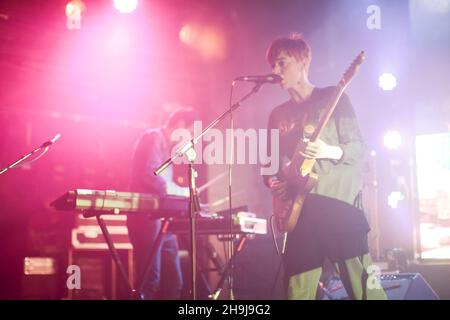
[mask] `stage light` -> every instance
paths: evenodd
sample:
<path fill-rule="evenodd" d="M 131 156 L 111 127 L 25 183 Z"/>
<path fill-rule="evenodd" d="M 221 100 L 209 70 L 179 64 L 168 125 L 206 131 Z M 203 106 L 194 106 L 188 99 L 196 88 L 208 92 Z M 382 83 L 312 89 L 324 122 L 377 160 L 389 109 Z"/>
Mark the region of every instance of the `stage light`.
<path fill-rule="evenodd" d="M 396 131 L 389 131 L 385 134 L 384 139 L 384 144 L 386 147 L 386 148 L 391 150 L 398 149 L 400 146 L 402 142 L 402 138 L 400 134 Z"/>
<path fill-rule="evenodd" d="M 129 13 L 133 12 L 137 8 L 138 2 L 137 0 L 114 0 L 114 6 L 119 12 L 124 13 Z"/>
<path fill-rule="evenodd" d="M 179 35 L 180 41 L 196 50 L 200 55 L 204 58 L 208 60 L 222 60 L 225 56 L 225 39 L 222 31 L 216 27 L 210 26 L 204 26 L 196 24 L 185 24 L 180 30 Z"/>
<path fill-rule="evenodd" d="M 394 191 L 390 193 L 388 197 L 388 204 L 390 207 L 394 209 L 398 207 L 398 203 L 403 200 L 405 199 L 405 197 L 403 193 L 399 191 Z"/>
<path fill-rule="evenodd" d="M 130 49 L 131 45 L 131 35 L 128 29 L 122 28 L 114 28 L 116 29 L 111 29 L 109 34 L 107 38 L 106 37 L 107 42 L 107 46 L 108 52 L 110 56 L 121 57 L 125 58 Z M 123 59 L 121 64 L 127 63 Z"/>
<path fill-rule="evenodd" d="M 187 45 L 188 45 L 192 44 L 197 36 L 197 33 L 194 27 L 189 24 L 185 24 L 181 29 L 179 35 L 180 41 Z"/>
<path fill-rule="evenodd" d="M 86 9 L 86 7 L 83 1 L 79 0 L 71 0 L 71 1 L 67 3 L 65 11 L 67 17 L 66 21 L 66 25 L 69 30 L 79 29 L 81 28 L 81 24 L 82 14 Z"/>
<path fill-rule="evenodd" d="M 224 43 L 223 39 L 217 30 L 211 28 L 204 30 L 204 31 L 198 45 L 200 52 L 206 59 L 222 59 L 224 56 Z"/>
<path fill-rule="evenodd" d="M 379 85 L 381 89 L 385 91 L 389 91 L 393 90 L 396 86 L 397 84 L 396 79 L 394 75 L 390 73 L 383 73 L 379 78 Z"/>

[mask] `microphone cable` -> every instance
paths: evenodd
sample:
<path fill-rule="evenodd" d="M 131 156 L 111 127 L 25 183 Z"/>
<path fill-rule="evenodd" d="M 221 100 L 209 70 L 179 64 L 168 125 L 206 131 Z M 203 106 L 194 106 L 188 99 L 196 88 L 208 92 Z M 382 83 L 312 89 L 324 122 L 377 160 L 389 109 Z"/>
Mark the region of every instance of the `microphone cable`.
<path fill-rule="evenodd" d="M 280 252 L 278 244 L 276 237 L 276 234 L 274 226 L 274 220 L 275 216 L 276 215 L 272 214 L 269 219 L 269 223 L 270 225 L 272 238 L 277 255 L 278 256 L 280 256 L 280 261 L 278 265 L 278 267 L 272 286 L 270 293 L 270 299 L 273 300 L 277 283 L 278 283 L 278 279 L 280 275 L 281 268 L 283 264 L 283 257 L 285 253 L 288 232 L 283 233 L 282 247 Z"/>

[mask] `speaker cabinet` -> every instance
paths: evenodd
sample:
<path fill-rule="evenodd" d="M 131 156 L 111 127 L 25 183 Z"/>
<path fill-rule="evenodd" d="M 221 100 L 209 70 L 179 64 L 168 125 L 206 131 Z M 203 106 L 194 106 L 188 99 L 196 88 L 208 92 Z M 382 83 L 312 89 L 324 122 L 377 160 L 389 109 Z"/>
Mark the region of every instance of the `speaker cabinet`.
<path fill-rule="evenodd" d="M 80 300 L 105 300 L 130 299 L 130 293 L 128 292 L 126 284 L 122 278 L 119 271 L 108 250 L 99 250 L 69 249 L 68 265 L 77 265 L 80 269 L 81 283 L 81 288 L 77 289 L 67 289 L 67 299 Z M 133 283 L 133 279 L 134 275 L 132 250 L 118 250 L 118 254 L 123 264 L 128 277 L 128 282 Z"/>
<path fill-rule="evenodd" d="M 28 299 L 33 300 L 42 299 L 51 300 L 60 298 L 60 291 L 58 269 L 58 265 L 56 259 L 49 257 L 24 257 L 24 264 L 21 286 L 22 292 L 21 299 Z"/>
<path fill-rule="evenodd" d="M 418 273 L 394 273 L 390 274 L 381 274 L 380 277 L 381 284 L 386 293 L 388 300 L 439 300 L 438 296 L 422 276 Z M 327 282 L 323 297 L 324 300 L 334 300 L 349 299 L 340 279 L 333 278 Z"/>

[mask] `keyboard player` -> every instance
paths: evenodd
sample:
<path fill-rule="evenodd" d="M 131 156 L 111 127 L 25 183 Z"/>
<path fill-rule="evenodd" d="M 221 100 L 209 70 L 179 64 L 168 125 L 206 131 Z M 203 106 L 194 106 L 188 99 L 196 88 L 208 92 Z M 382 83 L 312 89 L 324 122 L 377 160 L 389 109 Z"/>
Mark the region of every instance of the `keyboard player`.
<path fill-rule="evenodd" d="M 187 129 L 192 133 L 193 123 L 197 118 L 197 113 L 191 109 L 182 108 L 174 111 L 169 116 L 162 128 L 149 128 L 141 134 L 136 142 L 133 153 L 130 192 L 150 193 L 160 195 L 176 195 L 189 197 L 189 188 L 178 186 L 173 180 L 173 172 L 171 165 L 160 176 L 156 176 L 152 173 L 161 163 L 169 157 L 174 144 L 170 139 L 174 130 L 181 128 Z M 183 280 L 180 261 L 178 254 L 178 242 L 175 234 L 167 233 L 163 237 L 162 241 L 151 264 L 149 273 L 142 294 L 143 299 L 161 299 L 168 300 L 179 299 L 183 286 Z M 141 282 L 151 250 L 161 226 L 161 221 L 157 219 L 152 219 L 147 215 L 128 215 L 127 222 L 129 236 L 134 248 L 134 256 L 137 274 L 137 285 Z"/>

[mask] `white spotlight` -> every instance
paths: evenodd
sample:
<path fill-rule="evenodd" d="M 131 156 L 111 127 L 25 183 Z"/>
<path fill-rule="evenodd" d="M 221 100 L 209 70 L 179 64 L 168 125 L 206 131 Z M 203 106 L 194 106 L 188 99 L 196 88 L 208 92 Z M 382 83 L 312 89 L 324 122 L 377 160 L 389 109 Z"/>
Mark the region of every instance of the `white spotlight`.
<path fill-rule="evenodd" d="M 386 147 L 387 148 L 391 150 L 398 149 L 400 146 L 402 142 L 402 138 L 400 134 L 396 131 L 390 131 L 386 133 L 384 137 L 384 144 Z"/>
<path fill-rule="evenodd" d="M 114 0 L 114 5 L 117 10 L 122 13 L 129 13 L 133 12 L 136 8 L 138 4 L 138 1 L 136 0 Z"/>
<path fill-rule="evenodd" d="M 392 208 L 394 209 L 398 207 L 398 203 L 403 200 L 405 199 L 405 198 L 404 194 L 398 191 L 394 191 L 390 193 L 388 197 L 388 205 Z"/>
<path fill-rule="evenodd" d="M 394 89 L 396 87 L 397 83 L 396 79 L 394 75 L 390 73 L 383 73 L 379 78 L 379 85 L 382 90 L 386 91 L 390 91 Z"/>

